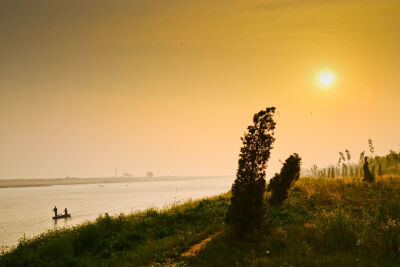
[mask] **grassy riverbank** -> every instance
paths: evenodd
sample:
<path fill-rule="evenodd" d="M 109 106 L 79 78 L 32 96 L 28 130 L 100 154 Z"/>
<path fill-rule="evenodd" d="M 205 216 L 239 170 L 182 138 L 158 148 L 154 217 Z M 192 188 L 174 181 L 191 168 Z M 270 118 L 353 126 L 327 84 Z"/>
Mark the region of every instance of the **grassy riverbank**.
<path fill-rule="evenodd" d="M 266 225 L 261 242 L 253 243 L 236 242 L 231 240 L 226 236 L 220 236 L 211 241 L 203 251 L 196 257 L 186 260 L 190 266 L 231 266 L 235 265 L 248 266 L 400 266 L 400 178 L 380 178 L 373 184 L 365 184 L 359 179 L 300 179 L 281 208 L 269 208 L 266 217 Z"/>
<path fill-rule="evenodd" d="M 115 217 L 102 216 L 92 223 L 88 223 L 72 228 L 47 232 L 35 238 L 21 241 L 18 247 L 0 257 L 0 266 L 92 266 L 96 265 L 113 266 L 143 266 L 178 263 L 193 266 L 340 266 L 348 265 L 363 266 L 395 266 L 400 264 L 400 178 L 388 178 L 380 178 L 373 185 L 365 184 L 359 179 L 300 179 L 281 208 L 268 208 L 264 228 L 257 242 L 241 242 L 230 239 L 225 230 L 223 219 L 230 199 L 227 194 L 216 197 L 173 206 L 163 211 L 150 210 L 143 212 Z M 202 240 L 219 232 L 197 256 L 182 258 L 181 254 Z"/>
<path fill-rule="evenodd" d="M 128 264 L 132 266 L 148 265 L 153 262 L 163 262 L 170 258 L 175 258 L 183 252 L 191 245 L 196 243 L 208 235 L 221 230 L 223 226 L 222 222 L 223 216 L 228 204 L 228 199 L 225 195 L 215 198 L 186 203 L 182 205 L 175 205 L 164 211 L 150 210 L 129 215 L 114 217 L 104 216 L 100 217 L 93 223 L 88 223 L 67 229 L 50 231 L 30 240 L 22 240 L 16 249 L 0 258 L 0 266 L 27 266 L 31 265 L 40 266 L 59 266 L 96 265 L 100 263 L 108 265 L 123 265 Z"/>

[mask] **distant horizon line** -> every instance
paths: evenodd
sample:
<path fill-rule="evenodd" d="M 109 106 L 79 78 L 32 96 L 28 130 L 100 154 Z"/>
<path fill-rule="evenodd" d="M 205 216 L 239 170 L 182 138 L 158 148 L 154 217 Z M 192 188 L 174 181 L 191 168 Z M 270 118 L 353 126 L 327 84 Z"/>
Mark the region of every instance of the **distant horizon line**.
<path fill-rule="evenodd" d="M 34 177 L 30 178 L 24 177 L 12 178 L 0 177 L 0 180 L 46 180 L 65 179 L 112 179 L 119 178 L 117 179 L 126 178 L 128 179 L 131 178 L 178 178 L 183 177 L 181 178 L 200 177 L 226 177 L 235 176 L 235 174 L 231 174 L 233 175 L 170 175 L 150 176 L 152 177 L 144 176 L 76 176 L 54 177 Z"/>

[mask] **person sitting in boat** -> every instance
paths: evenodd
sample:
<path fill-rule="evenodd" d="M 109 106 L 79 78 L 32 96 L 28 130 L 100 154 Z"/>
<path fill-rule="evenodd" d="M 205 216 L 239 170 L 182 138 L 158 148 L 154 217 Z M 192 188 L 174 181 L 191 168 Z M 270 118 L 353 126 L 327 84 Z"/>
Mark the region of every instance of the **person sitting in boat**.
<path fill-rule="evenodd" d="M 64 212 L 67 217 L 68 212 L 67 214 L 67 208 L 66 209 L 65 207 Z"/>
<path fill-rule="evenodd" d="M 55 214 L 55 217 L 57 217 L 57 207 L 55 206 L 53 210 Z"/>

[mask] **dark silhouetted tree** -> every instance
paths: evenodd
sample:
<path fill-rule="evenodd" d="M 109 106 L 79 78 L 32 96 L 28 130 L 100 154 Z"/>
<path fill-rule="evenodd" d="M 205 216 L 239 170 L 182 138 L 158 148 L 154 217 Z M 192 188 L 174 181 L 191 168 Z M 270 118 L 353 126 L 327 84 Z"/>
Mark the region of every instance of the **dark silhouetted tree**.
<path fill-rule="evenodd" d="M 275 140 L 274 135 L 275 123 L 273 119 L 275 108 L 271 107 L 256 113 L 253 118 L 253 125 L 249 126 L 242 140 L 243 144 L 239 158 L 238 167 L 236 178 L 232 186 L 232 192 L 231 201 L 224 221 L 229 225 L 234 234 L 242 238 L 260 228 L 263 221 L 266 210 L 264 198 L 266 188 L 265 171 L 272 147 L 272 145 Z"/>
<path fill-rule="evenodd" d="M 368 182 L 374 182 L 375 178 L 373 174 L 370 172 L 368 164 L 368 157 L 365 157 L 364 159 L 364 163 L 363 167 L 364 177 L 363 181 Z"/>
<path fill-rule="evenodd" d="M 272 192 L 269 202 L 273 205 L 281 205 L 288 196 L 289 190 L 294 183 L 294 182 L 298 180 L 300 176 L 301 160 L 298 154 L 295 153 L 289 157 L 285 162 L 279 174 L 277 172 L 275 175 L 270 181 L 267 190 L 268 192 Z"/>
<path fill-rule="evenodd" d="M 333 166 L 331 169 L 331 178 L 335 178 L 335 169 Z"/>

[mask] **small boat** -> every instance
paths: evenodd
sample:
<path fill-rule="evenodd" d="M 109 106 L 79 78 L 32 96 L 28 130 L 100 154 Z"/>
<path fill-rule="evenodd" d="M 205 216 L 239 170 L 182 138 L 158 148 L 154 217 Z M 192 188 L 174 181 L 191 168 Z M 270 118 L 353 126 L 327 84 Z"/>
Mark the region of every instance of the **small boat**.
<path fill-rule="evenodd" d="M 60 214 L 56 216 L 51 217 L 56 220 L 56 219 L 67 218 L 71 218 L 71 214 Z"/>

